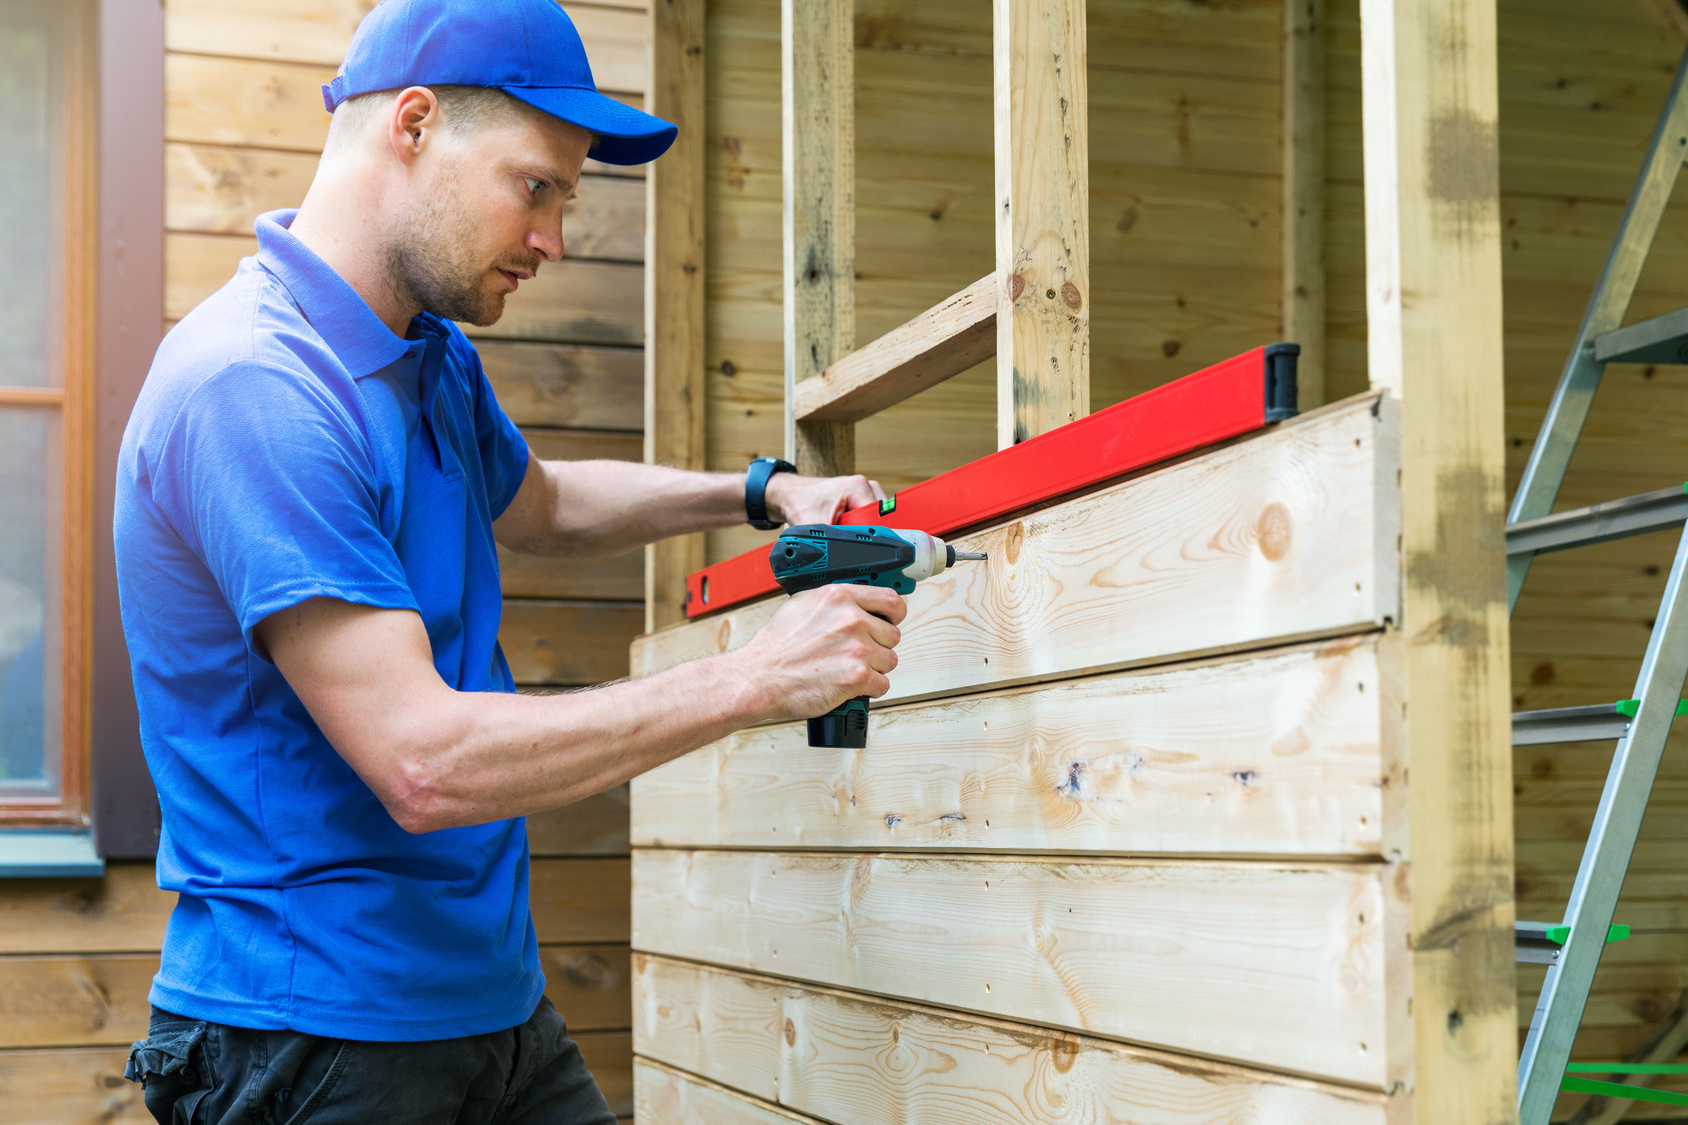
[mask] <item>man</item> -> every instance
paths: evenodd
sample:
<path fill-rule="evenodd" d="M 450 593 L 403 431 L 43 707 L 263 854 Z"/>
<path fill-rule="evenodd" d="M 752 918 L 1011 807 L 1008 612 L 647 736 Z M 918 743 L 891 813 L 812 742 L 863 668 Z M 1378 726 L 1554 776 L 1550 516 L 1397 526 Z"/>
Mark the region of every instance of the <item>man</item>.
<path fill-rule="evenodd" d="M 904 604 L 874 587 L 833 587 L 793 597 L 746 647 L 637 681 L 557 697 L 517 697 L 496 638 L 501 604 L 495 546 L 562 557 L 602 556 L 751 517 L 822 522 L 879 494 L 864 478 L 806 479 L 763 463 L 744 477 L 617 463 L 539 462 L 495 402 L 473 349 L 451 320 L 491 325 L 519 284 L 562 256 L 561 215 L 589 153 L 611 163 L 644 163 L 668 148 L 675 128 L 597 94 L 578 35 L 553 0 L 386 0 L 364 20 L 325 99 L 334 115 L 320 170 L 300 210 L 261 216 L 257 256 L 173 330 L 159 351 L 122 445 L 115 526 L 121 595 L 148 760 L 163 806 L 159 885 L 180 893 L 152 990 L 152 1034 L 134 1047 L 129 1069 L 158 1121 L 406 1125 L 437 1122 L 592 1123 L 614 1120 L 548 1001 L 527 902 L 526 814 L 570 804 L 752 723 L 819 715 L 850 696 L 885 692 Z"/>

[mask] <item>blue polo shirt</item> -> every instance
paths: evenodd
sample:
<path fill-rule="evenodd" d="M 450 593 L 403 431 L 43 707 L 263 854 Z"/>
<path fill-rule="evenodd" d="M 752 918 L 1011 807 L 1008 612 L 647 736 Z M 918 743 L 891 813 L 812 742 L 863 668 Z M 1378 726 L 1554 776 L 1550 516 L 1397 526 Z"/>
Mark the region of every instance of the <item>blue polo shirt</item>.
<path fill-rule="evenodd" d="M 396 337 L 333 270 L 287 231 L 294 212 L 277 210 L 258 218 L 259 253 L 164 338 L 128 425 L 120 451 L 114 525 L 123 624 L 132 662 L 144 748 L 164 817 L 157 868 L 160 887 L 180 893 L 149 999 L 160 1008 L 234 1026 L 368 1040 L 438 1039 L 495 1031 L 524 1023 L 540 1000 L 544 985 L 529 908 L 525 821 L 407 834 L 329 743 L 276 668 L 253 648 L 253 628 L 269 615 L 317 596 L 420 614 L 440 677 L 458 691 L 512 692 L 512 678 L 497 641 L 502 600 L 492 524 L 518 491 L 528 463 L 528 447 L 496 401 L 472 346 L 455 326 L 427 313 L 412 320 L 407 338 Z"/>

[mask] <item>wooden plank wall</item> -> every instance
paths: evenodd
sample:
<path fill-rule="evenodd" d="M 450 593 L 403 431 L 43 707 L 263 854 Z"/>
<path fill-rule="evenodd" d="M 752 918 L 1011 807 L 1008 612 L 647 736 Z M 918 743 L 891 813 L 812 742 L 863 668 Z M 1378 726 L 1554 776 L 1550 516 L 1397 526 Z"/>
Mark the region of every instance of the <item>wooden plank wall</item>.
<path fill-rule="evenodd" d="M 866 751 L 808 748 L 802 722 L 750 729 L 633 782 L 635 1039 L 639 1112 L 664 1120 L 776 1121 L 780 1110 L 836 1125 L 905 1120 L 962 1125 L 1050 1120 L 1194 1122 L 1404 1122 L 1413 1057 L 1407 917 L 1410 897 L 1398 682 L 1406 650 L 1384 625 L 1399 614 L 1398 438 L 1389 401 L 1364 395 L 1282 428 L 964 539 L 990 561 L 915 590 L 890 694 L 880 702 Z M 776 600 L 640 639 L 633 668 L 641 674 L 751 637 Z"/>
<path fill-rule="evenodd" d="M 1089 6 L 1093 407 L 1103 406 L 1278 335 L 1281 297 L 1280 3 L 1274 0 L 1168 5 L 1148 0 L 1092 0 Z M 1518 477 L 1688 32 L 1675 0 L 1612 0 L 1593 9 L 1574 0 L 1499 0 L 1500 129 L 1509 491 Z M 953 0 L 857 0 L 857 343 L 864 343 L 991 270 L 991 38 L 977 6 Z M 709 8 L 708 363 L 710 467 L 723 470 L 780 450 L 778 0 L 716 0 Z M 1540 559 L 1513 619 L 1514 705 L 1520 710 L 1628 697 L 1674 544 L 1666 534 Z M 1642 932 L 1608 951 L 1577 1054 L 1611 1059 L 1639 1041 L 1688 985 L 1688 876 L 1674 858 L 1682 843 L 1688 738 L 1672 744 L 1619 917 Z M 1327 399 L 1336 400 L 1367 387 L 1357 2 L 1327 3 Z M 1562 496 L 1562 507 L 1625 495 L 1688 480 L 1680 436 L 1688 422 L 1688 391 L 1681 368 L 1612 367 Z M 1607 748 L 1539 747 L 1515 756 L 1519 916 L 1558 918 L 1610 755 Z M 989 363 L 857 426 L 857 466 L 895 489 L 991 451 L 995 413 Z M 1630 319 L 1688 304 L 1688 196 L 1667 216 Z M 710 535 L 712 562 L 768 537 L 745 528 Z M 1519 1023 L 1527 1024 L 1541 974 L 1521 966 Z"/>
<path fill-rule="evenodd" d="M 169 0 L 167 7 L 167 326 L 223 283 L 255 245 L 251 221 L 262 210 L 297 205 L 310 181 L 329 122 L 317 87 L 331 77 L 368 0 L 316 0 L 281 6 L 249 0 Z M 0 1118 L 36 1125 L 150 1121 L 135 1086 L 121 1078 L 129 1042 L 146 1034 L 146 994 L 173 899 L 156 889 L 150 864 L 120 864 L 102 881 L 9 881 L 0 894 Z M 501 401 L 541 457 L 562 459 L 642 457 L 644 188 L 642 169 L 615 169 L 592 163 L 564 231 L 568 260 L 523 287 L 498 326 L 472 332 Z M 530 821 L 533 909 L 551 995 L 618 1113 L 632 1113 L 627 796 L 622 790 Z M 503 554 L 506 601 L 501 639 L 519 685 L 550 691 L 624 676 L 628 641 L 643 628 L 642 555 L 638 552 L 602 565 L 567 567 Z M 604 91 L 638 105 L 646 86 L 644 0 L 596 0 L 569 6 Z"/>

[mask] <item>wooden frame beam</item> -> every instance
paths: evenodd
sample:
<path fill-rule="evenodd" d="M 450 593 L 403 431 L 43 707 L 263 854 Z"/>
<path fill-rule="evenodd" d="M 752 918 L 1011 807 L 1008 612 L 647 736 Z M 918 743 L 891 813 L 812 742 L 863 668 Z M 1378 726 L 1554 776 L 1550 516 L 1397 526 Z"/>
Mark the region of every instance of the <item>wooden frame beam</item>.
<path fill-rule="evenodd" d="M 1004 448 L 1085 416 L 1089 410 L 1089 177 L 1086 55 L 1086 9 L 1084 0 L 994 0 L 996 275 L 999 279 L 997 327 L 998 449 Z"/>
<path fill-rule="evenodd" d="M 996 348 L 997 285 L 992 273 L 867 345 L 832 364 L 818 376 L 796 384 L 793 411 L 797 422 L 858 422 L 991 358 Z"/>
<path fill-rule="evenodd" d="M 850 422 L 799 421 L 794 412 L 797 386 L 854 350 L 854 132 L 853 3 L 849 0 L 781 0 L 783 220 L 785 381 L 785 445 L 788 459 L 807 475 L 838 475 L 854 471 L 854 428 Z"/>
<path fill-rule="evenodd" d="M 1503 538 L 1504 458 L 1495 0 L 1361 0 L 1369 368 L 1373 386 L 1399 398 L 1401 415 L 1404 681 L 1407 775 L 1416 798 L 1409 803 L 1412 996 L 1415 1027 L 1415 1121 L 1516 1121 L 1516 1034 L 1508 621 Z"/>
<path fill-rule="evenodd" d="M 647 168 L 644 461 L 695 470 L 706 469 L 705 333 L 704 318 L 705 191 L 704 0 L 651 0 L 647 110 L 677 125 L 680 131 L 670 152 Z M 704 536 L 696 534 L 668 539 L 648 546 L 645 552 L 645 630 L 649 632 L 684 619 L 685 576 L 704 564 Z"/>
<path fill-rule="evenodd" d="M 1325 103 L 1325 0 L 1285 0 L 1284 9 L 1282 124 L 1283 139 L 1282 338 L 1299 344 L 1298 383 L 1299 406 L 1306 411 L 1325 402 L 1325 260 L 1324 255 Z"/>

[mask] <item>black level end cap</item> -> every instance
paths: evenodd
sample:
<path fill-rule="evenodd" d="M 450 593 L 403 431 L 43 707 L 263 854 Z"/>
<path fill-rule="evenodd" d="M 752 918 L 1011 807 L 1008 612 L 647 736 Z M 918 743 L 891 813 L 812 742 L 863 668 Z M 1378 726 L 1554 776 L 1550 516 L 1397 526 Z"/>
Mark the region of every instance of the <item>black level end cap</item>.
<path fill-rule="evenodd" d="M 1290 342 L 1280 342 L 1268 345 L 1264 349 L 1265 371 L 1264 391 L 1265 397 L 1265 421 L 1270 424 L 1298 416 L 1298 397 L 1297 378 L 1298 358 L 1301 352 L 1301 345 Z"/>

